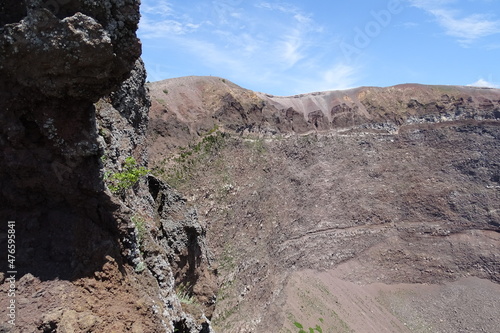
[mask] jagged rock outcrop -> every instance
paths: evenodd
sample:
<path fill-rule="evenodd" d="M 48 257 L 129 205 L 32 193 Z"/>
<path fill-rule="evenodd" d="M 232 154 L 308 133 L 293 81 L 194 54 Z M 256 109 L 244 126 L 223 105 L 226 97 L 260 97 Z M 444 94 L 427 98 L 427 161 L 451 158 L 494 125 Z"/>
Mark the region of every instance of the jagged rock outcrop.
<path fill-rule="evenodd" d="M 15 332 L 125 332 L 211 332 L 205 309 L 213 305 L 197 303 L 197 308 L 186 312 L 176 292 L 180 283 L 192 282 L 186 293 L 190 298 L 199 281 L 210 284 L 210 272 L 202 222 L 198 221 L 195 208 L 185 207 L 182 199 L 177 200 L 175 212 L 185 216 L 178 227 L 162 234 L 159 242 L 150 234 L 170 216 L 156 208 L 165 199 L 154 197 L 146 178 L 130 188 L 111 193 L 105 179 L 121 171 L 127 158 L 133 156 L 138 166 L 147 167 L 147 152 L 144 145 L 150 104 L 144 84 L 146 74 L 140 57 L 141 47 L 135 33 L 139 19 L 139 0 L 62 0 L 50 1 L 0 1 L 0 166 L 0 219 L 1 233 L 6 232 L 7 221 L 15 221 L 16 239 L 17 318 L 15 326 L 6 323 L 0 329 Z M 7 295 L 9 286 L 3 273 L 0 277 L 2 295 Z M 8 297 L 2 297 L 0 313 L 6 316 Z M 6 239 L 1 238 L 0 247 L 7 248 Z M 0 271 L 7 271 L 3 260 Z M 171 239 L 176 246 L 169 248 Z M 166 187 L 162 193 L 173 191 Z"/>
<path fill-rule="evenodd" d="M 109 213 L 115 205 L 105 197 L 99 162 L 104 147 L 99 145 L 94 104 L 99 98 L 116 89 L 129 74 L 140 54 L 140 44 L 135 34 L 139 18 L 138 1 L 117 2 L 107 1 L 100 3 L 81 1 L 40 2 L 42 1 L 1 2 L 6 14 L 2 18 L 0 33 L 0 120 L 1 124 L 0 143 L 2 147 L 0 176 L 3 183 L 1 195 L 2 219 L 18 220 L 19 238 L 27 244 L 26 252 L 19 254 L 20 273 L 30 272 L 44 278 L 69 278 L 86 274 L 94 268 L 84 263 L 90 258 L 78 258 L 73 244 L 86 228 L 93 227 L 113 230 L 114 224 Z M 91 238 L 77 240 L 88 246 L 93 242 Z M 76 266 L 86 267 L 79 272 Z M 103 260 L 90 260 L 95 264 Z"/>
<path fill-rule="evenodd" d="M 151 130 L 156 140 L 162 141 L 162 147 L 173 148 L 187 144 L 215 126 L 220 126 L 232 132 L 270 137 L 280 135 L 319 133 L 331 131 L 347 130 L 360 132 L 375 131 L 388 133 L 413 124 L 436 123 L 453 121 L 500 120 L 498 91 L 494 89 L 451 86 L 426 86 L 415 84 L 407 84 L 386 88 L 364 87 L 341 91 L 331 91 L 291 96 L 274 96 L 245 89 L 221 78 L 193 76 L 162 81 L 151 84 L 153 94 L 152 109 L 155 115 L 151 120 Z M 154 151 L 153 156 L 161 158 L 164 154 L 164 150 Z"/>
<path fill-rule="evenodd" d="M 117 194 L 126 208 L 124 214 L 118 217 L 131 222 L 122 224 L 121 241 L 123 254 L 138 273 L 145 276 L 144 281 L 156 287 L 145 288 L 155 303 L 161 318 L 157 319 L 164 322 L 164 331 L 177 330 L 181 332 L 211 332 L 208 318 L 213 310 L 213 304 L 210 300 L 214 295 L 216 287 L 209 263 L 210 255 L 205 242 L 205 228 L 202 222 L 198 220 L 196 208 L 186 204 L 186 200 L 163 182 L 151 175 L 132 189 Z M 98 130 L 104 150 L 101 160 L 104 166 L 104 176 L 120 171 L 127 157 L 133 156 L 142 166 L 147 164 L 148 156 L 145 133 L 147 128 L 149 107 L 150 103 L 145 86 L 146 73 L 142 61 L 138 61 L 129 78 L 124 82 L 119 89 L 96 103 Z M 184 311 L 184 302 L 195 304 Z M 177 292 L 181 293 L 179 298 Z"/>
<path fill-rule="evenodd" d="M 28 0 L 16 2 L 2 2 L 3 9 L 0 24 L 2 28 L 0 40 L 0 70 L 5 81 L 31 90 L 33 94 L 58 98 L 70 98 L 95 101 L 101 96 L 114 90 L 128 75 L 141 51 L 140 43 L 135 33 L 139 19 L 139 1 L 133 0 L 122 1 L 110 0 L 100 3 L 92 1 L 64 0 L 53 1 Z"/>

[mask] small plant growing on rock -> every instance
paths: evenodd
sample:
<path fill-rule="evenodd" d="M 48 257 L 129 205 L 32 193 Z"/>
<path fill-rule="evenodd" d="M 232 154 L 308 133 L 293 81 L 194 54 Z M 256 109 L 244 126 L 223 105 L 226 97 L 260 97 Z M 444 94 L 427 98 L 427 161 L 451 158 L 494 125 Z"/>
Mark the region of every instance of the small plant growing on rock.
<path fill-rule="evenodd" d="M 194 297 L 189 291 L 190 283 L 189 285 L 189 282 L 185 284 L 182 283 L 177 286 L 176 291 L 177 296 L 180 302 L 184 304 L 194 304 L 196 303 L 196 299 Z"/>
<path fill-rule="evenodd" d="M 142 261 L 140 261 L 133 270 L 137 273 L 142 273 L 146 268 L 146 266 L 144 262 Z"/>
<path fill-rule="evenodd" d="M 114 193 L 119 193 L 126 189 L 130 188 L 136 184 L 142 176 L 144 176 L 151 171 L 146 168 L 137 166 L 136 160 L 132 157 L 127 157 L 124 162 L 123 171 L 115 173 L 108 175 L 107 180 L 109 189 Z"/>
<path fill-rule="evenodd" d="M 202 135 L 202 140 L 196 143 L 193 143 L 186 147 L 181 147 L 179 154 L 171 158 L 172 164 L 169 168 L 165 168 L 168 162 L 166 159 L 163 163 L 164 166 L 160 165 L 154 168 L 154 173 L 166 181 L 170 185 L 177 188 L 188 181 L 196 171 L 199 166 L 207 162 L 207 160 L 214 156 L 225 146 L 230 135 L 228 133 L 220 131 L 218 125 L 214 125 L 214 127 Z"/>
<path fill-rule="evenodd" d="M 309 332 L 307 332 L 304 328 L 302 324 L 296 321 L 293 323 L 295 327 L 299 329 L 299 332 L 297 333 L 315 333 L 315 331 L 319 333 L 323 333 L 323 332 L 322 328 L 318 325 L 317 324 L 315 328 L 308 328 Z"/>
<path fill-rule="evenodd" d="M 139 247 L 143 244 L 144 236 L 145 238 L 146 228 L 145 221 L 142 217 L 138 216 L 133 216 L 130 220 L 134 223 L 136 230 L 137 238 L 137 242 L 139 246 Z"/>

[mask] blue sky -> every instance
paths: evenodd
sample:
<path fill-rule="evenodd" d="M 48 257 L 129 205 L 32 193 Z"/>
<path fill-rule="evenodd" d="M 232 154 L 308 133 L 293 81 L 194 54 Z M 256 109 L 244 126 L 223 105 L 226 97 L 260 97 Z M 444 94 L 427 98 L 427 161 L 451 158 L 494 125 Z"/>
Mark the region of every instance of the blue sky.
<path fill-rule="evenodd" d="M 224 77 L 245 88 L 276 95 L 290 95 L 309 92 L 351 88 L 361 86 L 388 86 L 403 83 L 470 85 L 500 87 L 500 0 L 356 0 L 346 1 L 215 0 L 186 1 L 174 0 L 142 0 L 141 11 L 142 17 L 138 34 L 143 44 L 143 56 L 150 81 L 190 75 L 210 75 Z"/>

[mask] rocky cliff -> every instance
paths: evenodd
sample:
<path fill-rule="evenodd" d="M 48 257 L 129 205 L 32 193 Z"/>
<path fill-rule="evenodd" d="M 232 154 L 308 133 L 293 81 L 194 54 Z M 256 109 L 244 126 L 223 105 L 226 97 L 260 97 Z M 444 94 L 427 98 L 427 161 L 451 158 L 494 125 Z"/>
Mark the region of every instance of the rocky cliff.
<path fill-rule="evenodd" d="M 7 268 L 7 260 L 2 260 L 1 299 L 2 331 L 25 332 L 210 332 L 209 323 L 205 315 L 210 315 L 210 270 L 202 223 L 198 221 L 196 210 L 170 188 L 152 176 L 142 177 L 147 171 L 147 152 L 144 148 L 145 134 L 148 123 L 149 99 L 144 83 L 145 71 L 140 59 L 141 45 L 135 34 L 139 18 L 139 0 L 109 0 L 105 1 L 67 0 L 49 1 L 0 1 L 0 184 L 1 249 L 7 249 L 7 221 L 15 221 L 16 250 L 14 266 Z M 183 290 L 182 296 L 190 300 L 192 289 L 204 284 L 207 295 L 205 303 L 186 313 L 176 291 Z M 10 285 L 6 271 L 15 271 L 16 291 L 14 297 L 7 297 Z M 7 323 L 8 305 L 12 299 L 16 305 L 15 322 Z"/>
<path fill-rule="evenodd" d="M 499 265 L 500 227 L 499 184 L 500 90 L 468 87 L 404 85 L 385 88 L 365 87 L 350 90 L 323 92 L 286 97 L 273 96 L 249 91 L 223 79 L 214 77 L 187 77 L 151 83 L 152 104 L 148 139 L 150 165 L 158 176 L 179 189 L 199 210 L 208 222 L 207 237 L 218 265 L 219 288 L 213 322 L 217 332 L 297 332 L 297 324 L 316 330 L 317 325 L 325 332 L 494 332 L 499 324 L 495 314 L 500 308 Z"/>
<path fill-rule="evenodd" d="M 8 236 L 15 232 L 15 260 L 1 262 L 0 313 L 6 319 L 12 313 L 8 306 L 15 302 L 15 322 L 2 321 L 1 332 L 213 332 L 290 332 L 302 327 L 328 332 L 496 331 L 499 323 L 500 169 L 500 91 L 466 87 L 404 85 L 387 88 L 365 88 L 282 97 L 249 91 L 218 77 L 188 77 L 146 85 L 137 31 L 139 0 L 50 0 L 0 1 L 0 235 L 0 247 L 7 250 Z"/>

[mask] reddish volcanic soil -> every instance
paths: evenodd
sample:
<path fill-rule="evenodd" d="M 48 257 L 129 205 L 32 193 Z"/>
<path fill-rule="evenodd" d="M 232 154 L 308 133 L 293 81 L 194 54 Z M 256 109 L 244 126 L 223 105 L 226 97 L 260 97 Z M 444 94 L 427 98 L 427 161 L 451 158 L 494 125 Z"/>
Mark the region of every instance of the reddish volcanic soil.
<path fill-rule="evenodd" d="M 198 207 L 207 226 L 208 243 L 218 267 L 218 291 L 213 323 L 217 332 L 298 332 L 295 322 L 302 324 L 306 330 L 319 326 L 325 332 L 496 332 L 499 322 L 500 244 L 500 90 L 465 87 L 406 85 L 385 88 L 365 88 L 282 97 L 272 96 L 245 90 L 223 79 L 212 77 L 188 77 L 157 82 L 150 85 L 153 103 L 149 133 L 149 156 L 155 173 L 182 193 Z"/>

